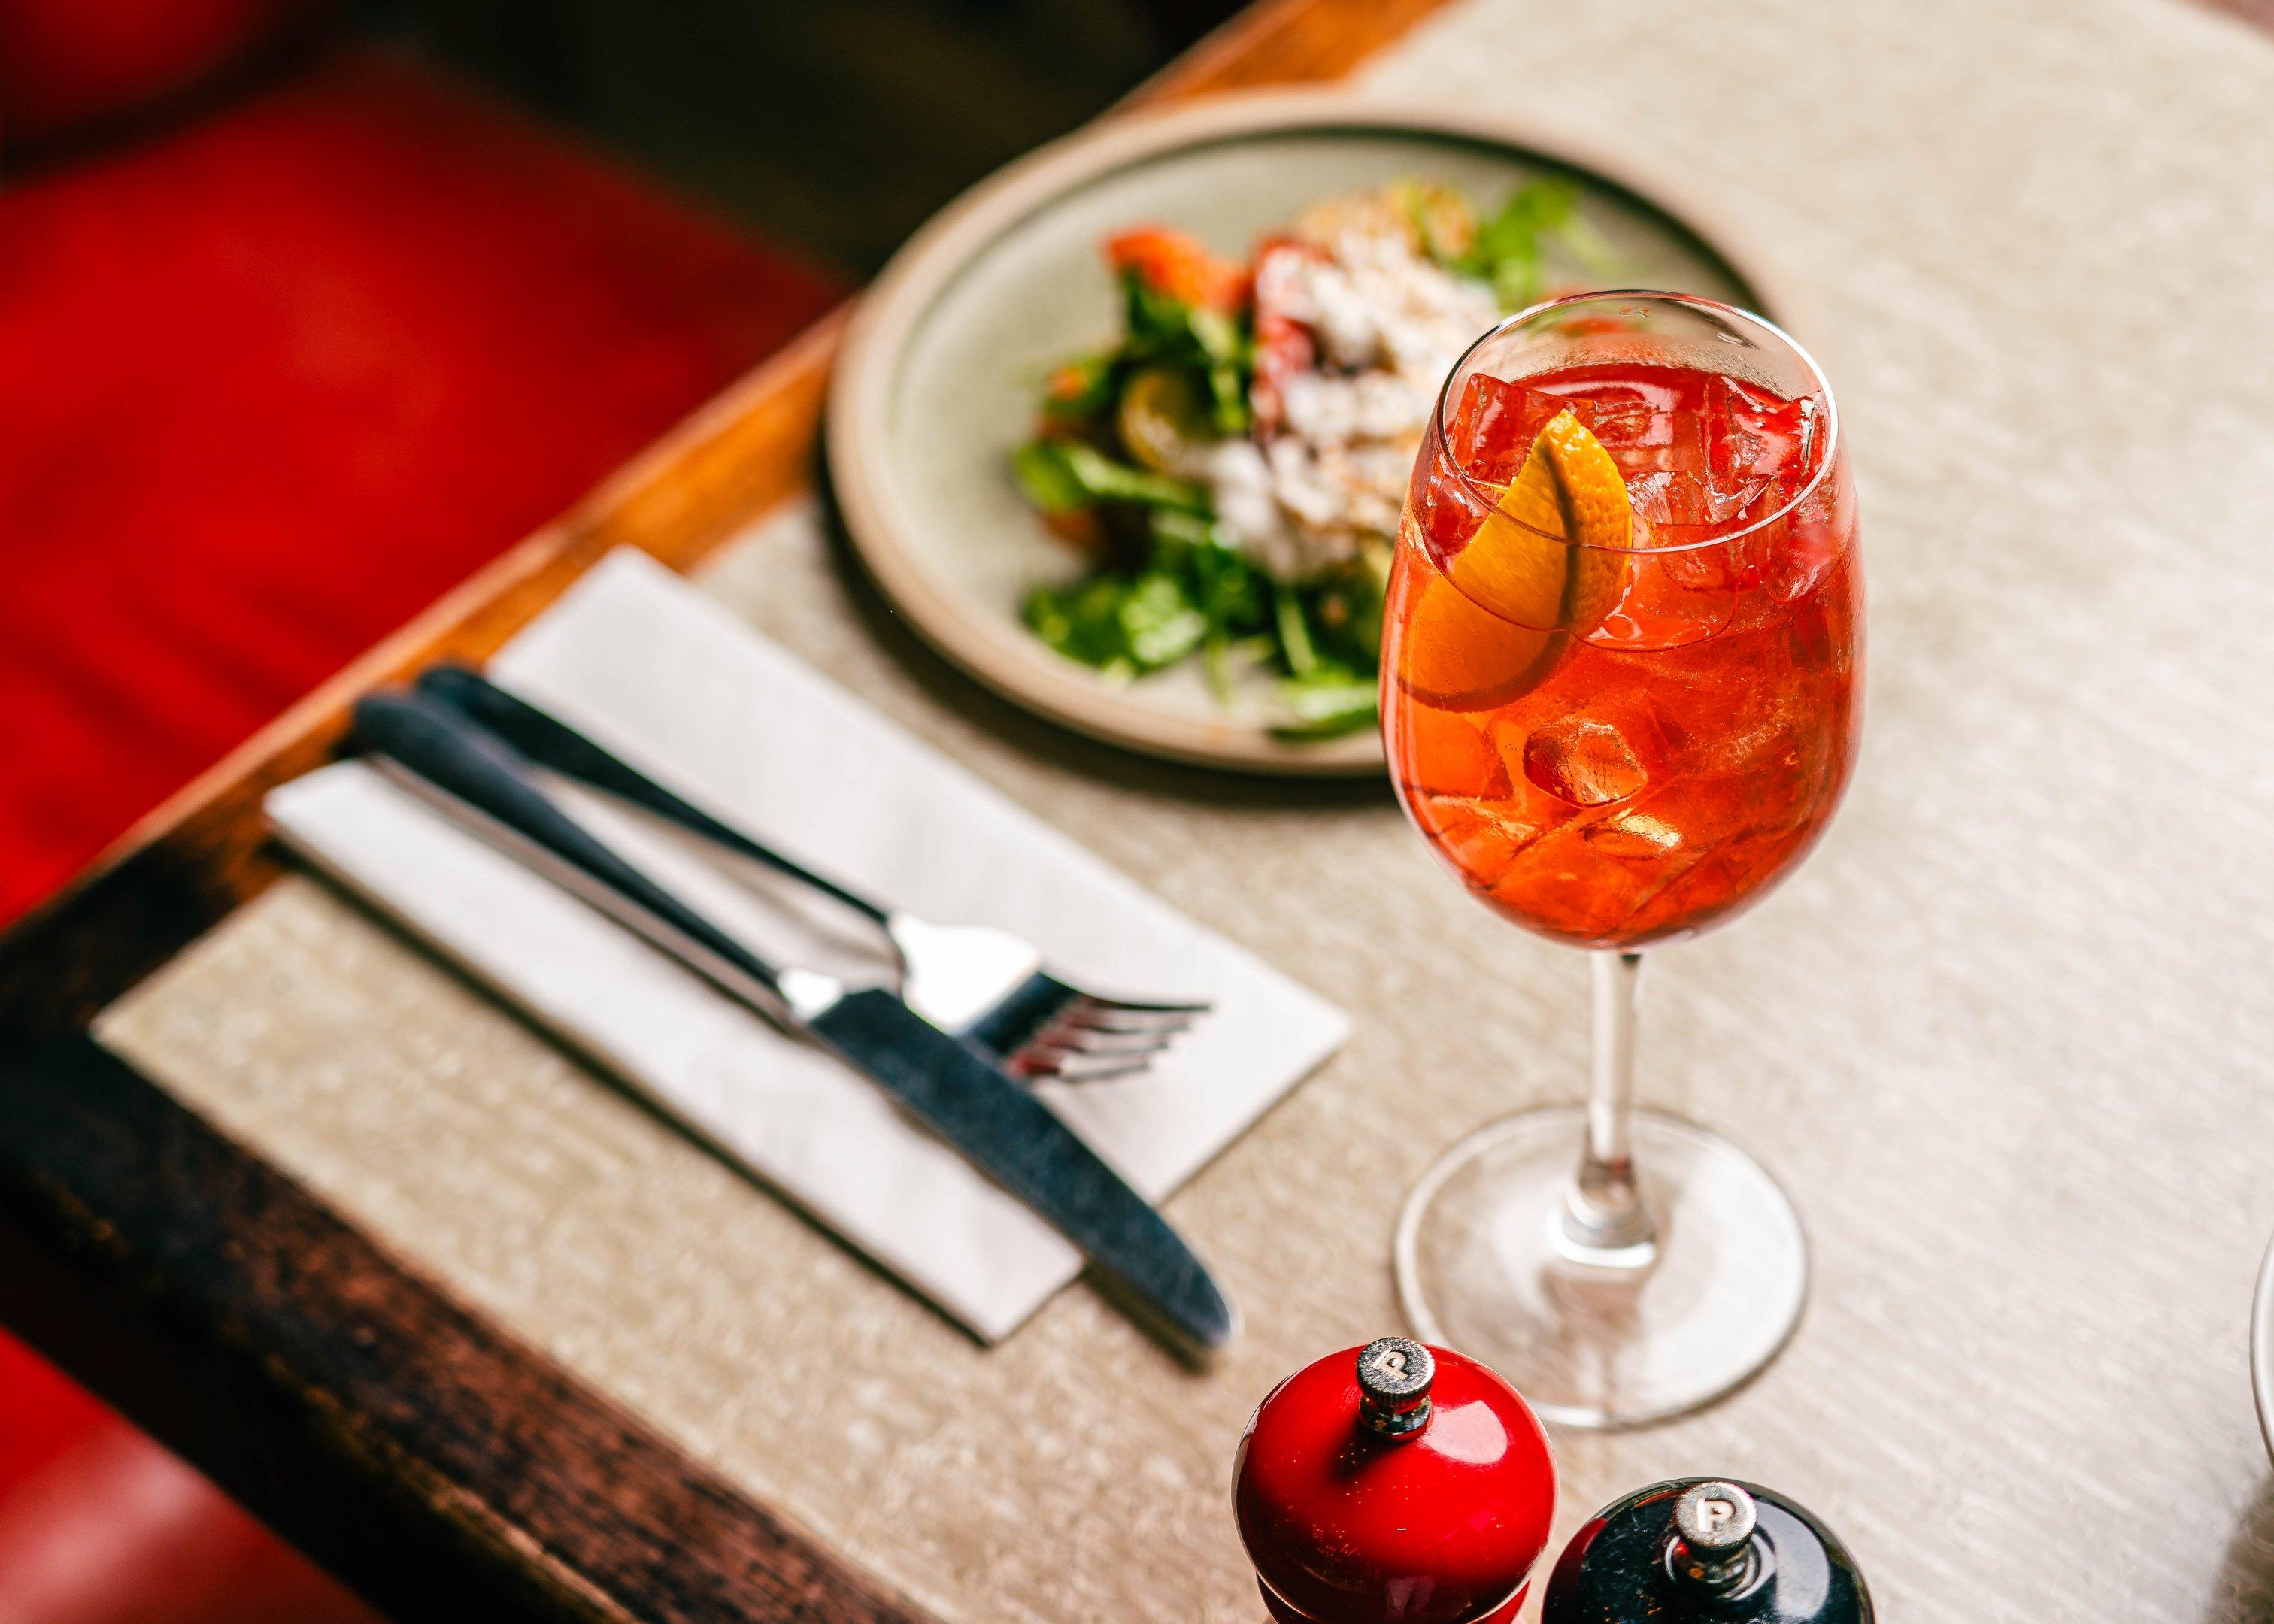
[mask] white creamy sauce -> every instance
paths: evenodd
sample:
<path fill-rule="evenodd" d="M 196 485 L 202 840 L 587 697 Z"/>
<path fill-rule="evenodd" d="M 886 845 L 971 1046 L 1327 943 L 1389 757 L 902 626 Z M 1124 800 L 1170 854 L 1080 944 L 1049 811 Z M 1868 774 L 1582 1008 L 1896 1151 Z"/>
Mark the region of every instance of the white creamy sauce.
<path fill-rule="evenodd" d="M 1350 560 L 1368 537 L 1393 537 L 1413 459 L 1442 381 L 1465 350 L 1500 314 L 1487 289 L 1443 271 L 1418 250 L 1400 225 L 1376 215 L 1353 219 L 1321 242 L 1319 257 L 1287 257 L 1274 266 L 1273 307 L 1310 328 L 1320 348 L 1318 368 L 1281 380 L 1284 423 L 1262 447 L 1240 440 L 1210 447 L 1190 472 L 1211 485 L 1218 520 L 1238 545 L 1275 575 L 1300 579 Z"/>

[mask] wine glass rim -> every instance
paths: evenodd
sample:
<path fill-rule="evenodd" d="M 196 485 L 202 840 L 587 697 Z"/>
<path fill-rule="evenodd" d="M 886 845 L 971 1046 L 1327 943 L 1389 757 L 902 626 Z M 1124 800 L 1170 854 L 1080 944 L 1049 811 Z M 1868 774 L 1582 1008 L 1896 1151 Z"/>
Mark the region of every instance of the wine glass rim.
<path fill-rule="evenodd" d="M 1430 419 L 1428 455 L 1442 460 L 1469 491 L 1495 508 L 1503 487 L 1473 478 L 1451 454 L 1447 428 L 1454 383 L 1479 350 L 1502 335 L 1550 312 L 1594 303 L 1641 301 L 1679 305 L 1737 320 L 1765 330 L 1798 357 L 1825 403 L 1827 430 L 1817 466 L 1803 486 L 1773 512 L 1737 528 L 1715 532 L 1698 539 L 1668 545 L 1607 547 L 1537 530 L 1505 514 L 1502 517 L 1560 545 L 1597 551 L 1637 554 L 1670 554 L 1725 545 L 1781 521 L 1814 496 L 1827 478 L 1840 452 L 1838 406 L 1827 379 L 1812 356 L 1795 337 L 1769 318 L 1743 307 L 1699 295 L 1650 289 L 1613 289 L 1578 292 L 1538 302 L 1501 320 L 1465 348 L 1442 385 Z"/>

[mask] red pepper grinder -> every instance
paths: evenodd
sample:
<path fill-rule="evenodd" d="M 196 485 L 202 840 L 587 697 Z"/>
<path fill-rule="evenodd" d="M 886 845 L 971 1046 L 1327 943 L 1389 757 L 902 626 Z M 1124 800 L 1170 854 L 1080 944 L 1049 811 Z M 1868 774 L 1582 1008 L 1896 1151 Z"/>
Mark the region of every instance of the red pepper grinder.
<path fill-rule="evenodd" d="M 1461 1355 L 1395 1336 L 1322 1358 L 1282 1382 L 1261 1403 L 1239 1448 L 1234 1481 L 1235 1517 L 1269 1613 L 1281 1624 L 1510 1624 L 1522 1602 L 1526 1581 L 1547 1545 L 1555 1504 L 1555 1465 L 1543 1428 L 1517 1390 L 1488 1369 Z"/>

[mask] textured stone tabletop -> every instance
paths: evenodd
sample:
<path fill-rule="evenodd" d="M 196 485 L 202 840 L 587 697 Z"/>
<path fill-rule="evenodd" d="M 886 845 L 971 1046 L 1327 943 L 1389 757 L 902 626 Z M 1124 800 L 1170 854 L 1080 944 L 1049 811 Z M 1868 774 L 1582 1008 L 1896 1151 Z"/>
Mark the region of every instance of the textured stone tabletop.
<path fill-rule="evenodd" d="M 1703 1417 L 1634 1435 L 1558 1437 L 1568 1492 L 1561 1531 L 1614 1492 L 1663 1475 L 1728 1472 L 1785 1487 L 1842 1530 L 1892 1618 L 2242 1620 L 2274 1616 L 2274 1505 L 2243 1360 L 2253 1271 L 2274 1223 L 2274 660 L 2267 630 L 2274 593 L 2274 46 L 2236 24 L 2162 0 L 1915 0 L 1895 5 L 1471 0 L 1374 64 L 1373 89 L 1510 108 L 1640 154 L 1674 194 L 1730 213 L 1802 293 L 1801 327 L 1839 389 L 1863 490 L 1872 633 L 1865 758 L 1855 793 L 1818 856 L 1738 928 L 1660 956 L 1644 1014 L 1645 1098 L 1719 1123 L 1786 1179 L 1811 1229 L 1817 1289 L 1796 1343 L 1758 1383 Z M 947 677 L 849 586 L 805 509 L 759 526 L 704 578 L 724 602 L 1163 895 L 1353 1011 L 1355 1041 L 1171 1204 L 1247 1310 L 1248 1335 L 1206 1376 L 1178 1368 L 1078 1286 L 995 1357 L 328 891 L 288 881 L 107 1016 L 105 1039 L 456 1292 L 953 1624 L 1246 1624 L 1256 1616 L 1224 1505 L 1231 1447 L 1259 1394 L 1304 1359 L 1392 1328 L 1389 1233 L 1404 1188 L 1455 1136 L 1508 1109 L 1576 1094 L 1585 1063 L 1585 966 L 1489 918 L 1436 873 L 1382 790 L 1294 788 L 1169 771 L 1063 740 Z"/>

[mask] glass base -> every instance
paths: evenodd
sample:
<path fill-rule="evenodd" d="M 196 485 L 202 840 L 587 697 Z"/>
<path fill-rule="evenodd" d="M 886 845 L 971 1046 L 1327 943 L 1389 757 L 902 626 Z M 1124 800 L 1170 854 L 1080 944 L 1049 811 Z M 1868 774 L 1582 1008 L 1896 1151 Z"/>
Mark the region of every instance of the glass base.
<path fill-rule="evenodd" d="M 1792 1202 L 1761 1165 L 1714 1133 L 1665 1114 L 1638 1109 L 1631 1118 L 1632 1158 L 1657 1235 L 1652 1246 L 1595 1252 L 1572 1244 L 1562 1222 L 1587 1131 L 1583 1107 L 1539 1109 L 1489 1125 L 1456 1146 L 1421 1178 L 1402 1214 L 1395 1245 L 1398 1290 L 1420 1339 L 1478 1357 L 1513 1382 L 1545 1420 L 1574 1426 L 1617 1429 L 1671 1418 L 1723 1397 L 1758 1372 L 1783 1348 L 1800 1320 L 1809 1279 L 1805 1237 Z"/>

